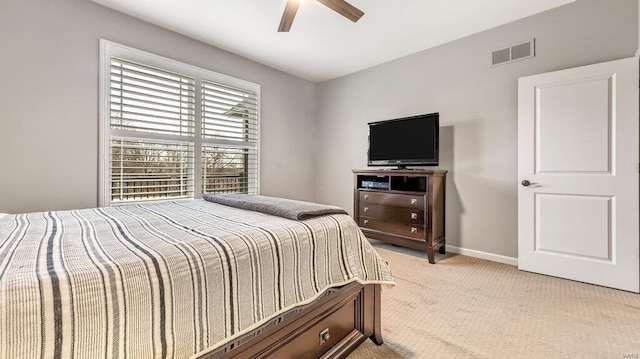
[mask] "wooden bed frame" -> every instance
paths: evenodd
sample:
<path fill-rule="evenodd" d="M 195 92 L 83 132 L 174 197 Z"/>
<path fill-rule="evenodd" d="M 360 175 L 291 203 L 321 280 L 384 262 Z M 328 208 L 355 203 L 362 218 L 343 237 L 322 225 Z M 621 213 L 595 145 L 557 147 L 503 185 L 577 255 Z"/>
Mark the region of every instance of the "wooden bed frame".
<path fill-rule="evenodd" d="M 382 344 L 380 317 L 381 305 L 381 289 L 379 284 L 362 285 L 354 282 L 339 288 L 328 289 L 320 298 L 309 304 L 289 311 L 271 320 L 260 327 L 226 344 L 210 353 L 203 355 L 199 359 L 238 358 L 344 358 L 369 337 L 378 345 Z"/>

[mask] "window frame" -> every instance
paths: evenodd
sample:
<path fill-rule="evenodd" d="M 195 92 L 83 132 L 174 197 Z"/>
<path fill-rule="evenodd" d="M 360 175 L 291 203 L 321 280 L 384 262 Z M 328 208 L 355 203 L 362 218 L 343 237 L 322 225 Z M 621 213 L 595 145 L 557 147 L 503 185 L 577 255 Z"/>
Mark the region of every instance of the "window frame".
<path fill-rule="evenodd" d="M 102 207 L 111 206 L 111 160 L 110 147 L 111 137 L 123 136 L 130 138 L 136 138 L 136 131 L 111 130 L 110 79 L 110 63 L 112 57 L 117 57 L 165 70 L 192 76 L 195 80 L 195 126 L 193 140 L 194 151 L 193 166 L 193 198 L 201 198 L 203 194 L 202 144 L 216 145 L 238 145 L 225 140 L 207 139 L 203 141 L 202 130 L 202 82 L 207 81 L 255 92 L 257 101 L 257 127 L 258 131 L 255 146 L 257 154 L 256 177 L 256 193 L 260 194 L 261 121 L 261 85 L 226 75 L 137 49 L 100 38 L 99 75 L 99 159 L 98 182 L 98 205 Z M 129 201 L 117 204 L 171 200 L 174 198 L 164 198 L 138 201 Z M 168 138 L 162 134 L 156 134 L 148 138 L 160 140 Z"/>

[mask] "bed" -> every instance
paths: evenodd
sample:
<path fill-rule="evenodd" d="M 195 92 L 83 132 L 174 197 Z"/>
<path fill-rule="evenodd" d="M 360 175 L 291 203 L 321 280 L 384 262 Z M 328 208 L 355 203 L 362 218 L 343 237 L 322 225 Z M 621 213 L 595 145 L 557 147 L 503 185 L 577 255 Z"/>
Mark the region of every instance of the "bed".
<path fill-rule="evenodd" d="M 349 216 L 343 213 L 324 214 L 296 220 L 203 200 L 178 200 L 172 201 L 78 210 L 0 216 L 0 358 L 121 358 L 320 357 L 344 357 L 369 336 L 380 344 L 380 287 L 395 284 L 385 262 L 377 255 Z"/>

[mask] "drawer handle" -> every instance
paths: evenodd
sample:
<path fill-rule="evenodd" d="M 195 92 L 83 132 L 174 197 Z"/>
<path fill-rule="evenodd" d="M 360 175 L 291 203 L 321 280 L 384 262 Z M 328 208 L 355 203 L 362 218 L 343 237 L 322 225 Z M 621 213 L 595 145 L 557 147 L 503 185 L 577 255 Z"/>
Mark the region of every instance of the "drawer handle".
<path fill-rule="evenodd" d="M 411 199 L 411 204 L 417 204 L 418 202 L 418 200 L 414 198 Z"/>
<path fill-rule="evenodd" d="M 411 219 L 416 220 L 418 217 L 417 213 L 411 213 Z"/>
<path fill-rule="evenodd" d="M 368 207 L 364 207 L 363 211 L 366 212 L 368 212 L 369 208 Z"/>
<path fill-rule="evenodd" d="M 365 200 L 368 199 L 369 195 L 366 195 L 365 193 L 364 198 Z"/>
<path fill-rule="evenodd" d="M 418 233 L 417 232 L 417 228 L 416 227 L 412 227 L 411 229 L 411 233 L 414 234 Z"/>
<path fill-rule="evenodd" d="M 364 220 L 363 221 L 363 222 L 365 225 L 368 224 L 369 221 L 366 219 Z"/>
<path fill-rule="evenodd" d="M 327 328 L 320 332 L 320 345 L 322 345 L 327 342 L 330 338 L 329 328 Z"/>

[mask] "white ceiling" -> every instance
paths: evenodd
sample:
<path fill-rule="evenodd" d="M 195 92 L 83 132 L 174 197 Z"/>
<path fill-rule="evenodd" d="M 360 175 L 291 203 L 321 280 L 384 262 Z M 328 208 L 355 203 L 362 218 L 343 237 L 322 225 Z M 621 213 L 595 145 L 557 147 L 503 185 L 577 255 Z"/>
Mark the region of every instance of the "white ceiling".
<path fill-rule="evenodd" d="M 287 0 L 91 0 L 103 5 L 297 76 L 317 83 L 345 75 L 485 30 L 575 1 L 571 0 L 348 0 L 351 4 L 366 12 L 359 22 L 353 23 L 320 3 L 310 0 L 302 2 L 289 33 L 278 33 L 277 29 Z"/>

